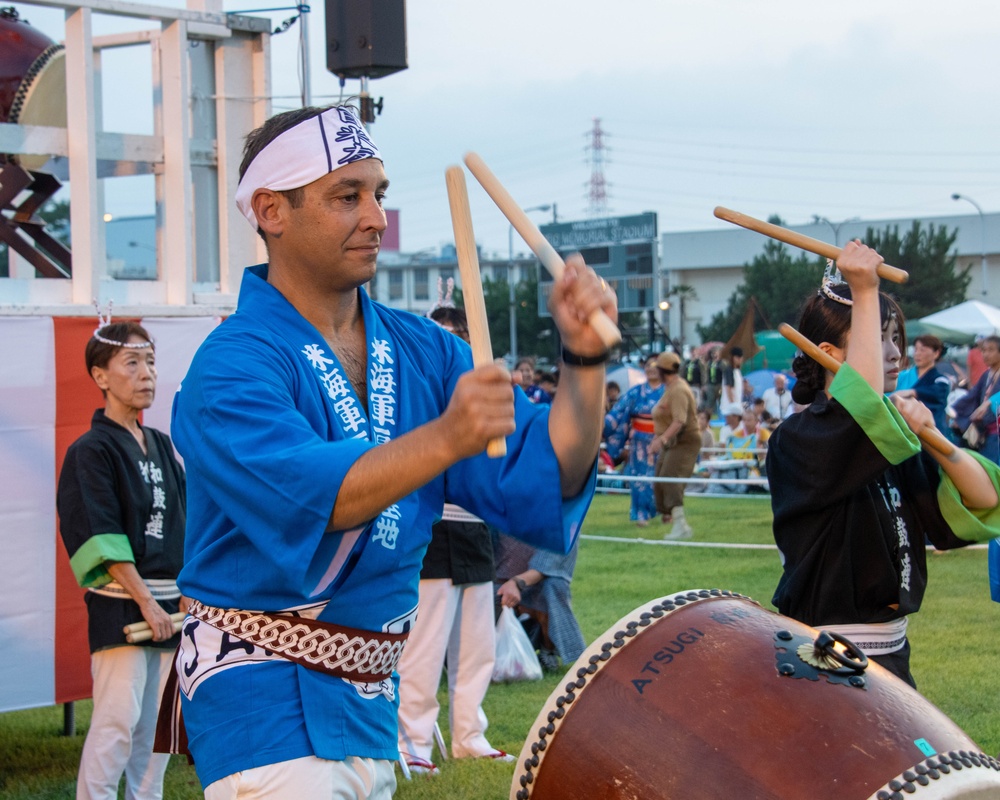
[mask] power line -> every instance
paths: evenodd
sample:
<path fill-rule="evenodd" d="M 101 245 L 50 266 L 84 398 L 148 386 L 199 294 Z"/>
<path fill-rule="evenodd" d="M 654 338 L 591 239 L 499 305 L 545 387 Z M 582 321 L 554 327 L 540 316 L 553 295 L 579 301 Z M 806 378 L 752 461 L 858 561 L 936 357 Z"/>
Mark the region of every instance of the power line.
<path fill-rule="evenodd" d="M 700 140 L 681 140 L 657 138 L 650 138 L 622 135 L 616 136 L 616 140 L 644 142 L 664 146 L 687 146 L 712 149 L 760 151 L 765 152 L 823 154 L 830 155 L 888 157 L 957 157 L 962 158 L 985 157 L 1000 157 L 1000 151 L 968 152 L 942 151 L 861 150 L 843 150 L 818 148 L 760 145 L 750 145 L 742 143 L 733 144 Z"/>

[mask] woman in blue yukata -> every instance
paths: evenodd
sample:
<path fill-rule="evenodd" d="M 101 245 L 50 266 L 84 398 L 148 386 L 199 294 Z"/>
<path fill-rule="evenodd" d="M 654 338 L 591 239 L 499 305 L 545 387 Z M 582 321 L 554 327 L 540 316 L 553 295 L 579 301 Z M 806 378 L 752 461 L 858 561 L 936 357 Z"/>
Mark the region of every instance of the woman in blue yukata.
<path fill-rule="evenodd" d="M 651 412 L 664 391 L 656 365 L 657 353 L 646 357 L 643 364 L 647 382 L 628 390 L 605 417 L 604 434 L 608 453 L 617 461 L 624 450 L 628 449 L 628 461 L 624 474 L 638 476 L 653 477 L 655 473 L 655 459 L 649 452 L 649 446 L 655 436 Z M 631 485 L 631 497 L 630 520 L 641 526 L 646 526 L 649 520 L 658 517 L 652 483 L 633 481 Z"/>

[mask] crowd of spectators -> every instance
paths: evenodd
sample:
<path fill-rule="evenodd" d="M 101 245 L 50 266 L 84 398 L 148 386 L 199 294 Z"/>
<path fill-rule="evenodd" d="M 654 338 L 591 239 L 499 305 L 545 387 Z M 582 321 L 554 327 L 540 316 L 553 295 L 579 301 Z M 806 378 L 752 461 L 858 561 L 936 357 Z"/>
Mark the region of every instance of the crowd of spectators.
<path fill-rule="evenodd" d="M 667 351 L 680 361 L 678 375 L 690 389 L 696 404 L 700 448 L 693 476 L 685 488 L 687 492 L 736 493 L 768 491 L 763 478 L 768 438 L 781 422 L 803 409 L 791 398 L 794 379 L 789 372 L 772 372 L 773 384 L 758 392 L 744 374 L 744 354 L 740 348 L 714 347 L 683 359 Z M 996 403 L 989 400 L 1000 392 L 1000 336 L 983 337 L 970 352 L 970 364 L 980 364 L 967 381 L 966 371 L 956 363 L 943 361 L 947 348 L 937 336 L 921 335 L 912 340 L 906 369 L 901 370 L 897 394 L 918 399 L 931 409 L 938 428 L 954 441 L 968 448 L 971 440 L 991 460 L 1000 462 L 1000 450 Z M 621 473 L 624 480 L 631 476 L 662 476 L 666 474 L 657 464 L 671 449 L 655 443 L 648 421 L 663 394 L 663 384 L 651 375 L 649 366 L 657 361 L 654 353 L 643 362 L 646 381 L 630 388 L 610 381 L 607 388 L 605 440 L 601 469 Z M 642 527 L 659 515 L 663 522 L 672 522 L 671 509 L 657 508 L 649 483 L 627 481 L 632 497 L 630 519 Z M 719 483 L 722 478 L 734 479 L 734 483 Z"/>

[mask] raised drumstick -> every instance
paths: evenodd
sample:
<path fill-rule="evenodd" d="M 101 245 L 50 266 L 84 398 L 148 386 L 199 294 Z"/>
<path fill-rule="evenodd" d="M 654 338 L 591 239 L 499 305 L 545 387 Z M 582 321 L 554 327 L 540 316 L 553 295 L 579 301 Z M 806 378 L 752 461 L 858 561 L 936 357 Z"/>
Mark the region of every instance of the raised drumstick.
<path fill-rule="evenodd" d="M 455 238 L 457 259 L 462 281 L 462 287 L 474 363 L 476 367 L 493 363 L 493 356 L 473 227 L 464 173 L 459 165 L 446 168 L 446 182 Z M 487 453 L 490 458 L 497 458 L 506 455 L 506 443 L 503 437 L 488 440 Z"/>
<path fill-rule="evenodd" d="M 563 260 L 480 157 L 475 152 L 469 152 L 463 157 L 466 165 L 514 228 L 547 269 L 557 280 L 561 278 L 565 269 L 565 264 Z M 602 310 L 598 309 L 591 314 L 588 320 L 606 347 L 610 348 L 621 342 L 622 338 L 620 329 Z"/>
<path fill-rule="evenodd" d="M 836 373 L 841 366 L 841 362 L 821 349 L 814 343 L 794 328 L 786 323 L 781 323 L 778 329 L 782 336 L 798 347 L 803 353 L 812 358 L 829 371 Z M 955 452 L 955 446 L 935 427 L 926 427 L 917 432 L 918 438 L 929 447 L 947 458 Z"/>
<path fill-rule="evenodd" d="M 842 252 L 841 248 L 787 229 L 746 215 L 718 205 L 714 210 L 714 216 L 721 219 L 826 258 L 836 260 Z M 881 278 L 897 283 L 904 283 L 908 281 L 909 275 L 906 271 L 884 263 L 879 265 L 876 271 Z"/>

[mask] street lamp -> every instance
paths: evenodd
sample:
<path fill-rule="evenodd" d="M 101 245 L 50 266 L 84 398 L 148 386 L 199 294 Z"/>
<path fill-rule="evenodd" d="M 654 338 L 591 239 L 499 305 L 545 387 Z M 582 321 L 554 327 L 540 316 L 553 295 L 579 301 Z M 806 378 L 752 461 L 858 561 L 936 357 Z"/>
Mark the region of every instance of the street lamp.
<path fill-rule="evenodd" d="M 824 223 L 830 226 L 835 235 L 835 246 L 839 247 L 839 232 L 842 226 L 846 224 L 860 221 L 860 217 L 853 217 L 836 224 L 830 221 L 828 218 L 814 214 L 813 219 L 814 223 Z"/>
<path fill-rule="evenodd" d="M 509 252 L 508 273 L 509 295 L 509 327 L 511 367 L 516 366 L 518 345 L 517 340 L 517 316 L 514 277 L 514 263 L 513 242 L 514 226 L 509 225 Z M 555 204 L 546 204 L 522 209 L 524 212 L 543 211 L 553 210 L 553 216 L 555 222 Z"/>
<path fill-rule="evenodd" d="M 968 196 L 958 193 L 953 193 L 950 197 L 954 200 L 964 200 L 972 204 L 976 209 L 980 217 L 981 225 L 981 260 L 982 282 L 982 294 L 984 298 L 987 294 L 987 283 L 988 279 L 986 245 L 986 235 L 985 218 L 984 213 L 978 203 Z"/>

